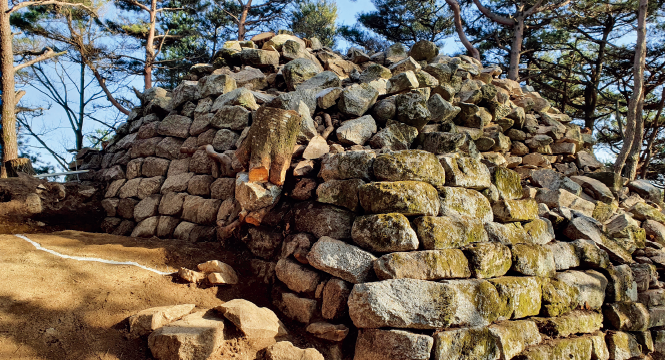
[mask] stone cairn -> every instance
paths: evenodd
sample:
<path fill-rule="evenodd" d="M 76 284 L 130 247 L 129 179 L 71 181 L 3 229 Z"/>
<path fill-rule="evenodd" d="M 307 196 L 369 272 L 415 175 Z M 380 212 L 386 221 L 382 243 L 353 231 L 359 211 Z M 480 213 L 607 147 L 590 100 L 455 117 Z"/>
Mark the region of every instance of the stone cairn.
<path fill-rule="evenodd" d="M 92 171 L 86 177 L 106 184 L 104 230 L 114 234 L 196 241 L 240 239 L 255 256 L 251 265 L 258 275 L 273 283 L 273 302 L 277 310 L 314 335 L 332 342 L 355 342 L 355 359 L 599 359 L 664 358 L 665 348 L 665 290 L 658 277 L 665 265 L 665 218 L 661 191 L 642 180 L 629 182 L 607 170 L 592 154 L 592 137 L 529 87 L 500 77 L 500 68 L 485 68 L 470 56 L 444 57 L 433 43 L 421 40 L 408 50 L 400 43 L 372 56 L 352 47 L 345 57 L 321 46 L 317 39 L 303 40 L 288 34 L 263 34 L 252 41 L 227 42 L 211 64 L 197 65 L 173 92 L 154 87 L 141 95 L 142 107 L 135 109 L 103 151 L 86 151 L 78 164 Z"/>

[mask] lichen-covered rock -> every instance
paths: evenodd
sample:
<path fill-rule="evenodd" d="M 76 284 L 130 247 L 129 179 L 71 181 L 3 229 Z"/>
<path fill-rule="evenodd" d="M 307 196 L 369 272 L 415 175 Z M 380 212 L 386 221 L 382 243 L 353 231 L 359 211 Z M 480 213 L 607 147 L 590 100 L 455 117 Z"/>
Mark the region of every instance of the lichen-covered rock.
<path fill-rule="evenodd" d="M 407 360 L 429 360 L 431 351 L 434 341 L 432 337 L 427 335 L 413 333 L 401 330 L 363 329 L 359 331 L 358 338 L 356 342 L 354 360 L 369 360 L 384 359 Z"/>
<path fill-rule="evenodd" d="M 533 321 L 523 320 L 518 321 L 507 321 L 492 325 L 487 328 L 496 340 L 500 348 L 501 359 L 511 359 L 522 352 L 526 347 L 539 344 L 542 340 L 541 336 L 536 325 Z"/>
<path fill-rule="evenodd" d="M 650 318 L 649 311 L 644 304 L 626 301 L 627 302 L 619 302 L 603 305 L 603 314 L 608 323 L 610 323 L 613 329 L 624 331 L 646 331 L 650 326 Z"/>
<path fill-rule="evenodd" d="M 170 115 L 160 122 L 157 130 L 159 134 L 165 136 L 169 136 L 181 138 L 187 138 L 189 135 L 189 129 L 191 125 L 192 121 L 190 118 L 184 116 L 176 115 Z"/>
<path fill-rule="evenodd" d="M 298 296 L 292 293 L 285 292 L 281 294 L 281 299 L 278 297 L 272 300 L 275 305 L 286 317 L 301 323 L 308 324 L 314 318 L 317 307 L 317 302 L 316 300 Z"/>
<path fill-rule="evenodd" d="M 637 342 L 634 336 L 630 333 L 619 331 L 608 331 L 605 337 L 609 353 L 609 358 L 613 360 L 625 360 L 637 357 L 642 356 L 641 346 Z"/>
<path fill-rule="evenodd" d="M 493 218 L 492 208 L 487 198 L 477 191 L 470 189 L 455 187 L 445 187 L 440 190 L 441 215 L 446 216 L 462 215 L 477 219 L 484 223 L 492 222 Z"/>
<path fill-rule="evenodd" d="M 523 225 L 524 229 L 531 238 L 533 243 L 540 244 L 546 244 L 555 239 L 555 235 L 553 225 L 549 219 L 541 218 L 537 218 Z"/>
<path fill-rule="evenodd" d="M 571 335 L 593 333 L 599 330 L 603 325 L 603 315 L 597 312 L 581 310 L 576 310 L 557 317 L 543 318 L 533 318 L 541 333 L 545 334 L 552 337 L 567 337 Z"/>
<path fill-rule="evenodd" d="M 605 274 L 608 280 L 608 286 L 606 290 L 606 302 L 612 302 L 637 301 L 637 287 L 631 267 L 627 265 L 611 266 L 607 268 Z"/>
<path fill-rule="evenodd" d="M 472 243 L 489 241 L 486 233 L 482 222 L 475 218 L 461 215 L 457 216 L 443 216 L 439 217 L 427 216 L 416 218 L 413 223 L 417 234 L 424 248 L 430 250 L 457 248 Z"/>
<path fill-rule="evenodd" d="M 657 209 L 645 203 L 639 202 L 633 206 L 629 211 L 633 214 L 634 218 L 641 221 L 647 220 L 651 220 L 656 221 L 662 224 L 665 224 L 665 215 L 657 210 Z"/>
<path fill-rule="evenodd" d="M 257 110 L 259 106 L 258 105 L 254 96 L 250 90 L 246 88 L 239 88 L 223 94 L 216 98 L 210 110 L 212 112 L 216 112 L 225 106 L 230 106 L 237 105 L 242 106 L 250 110 Z"/>
<path fill-rule="evenodd" d="M 369 141 L 369 145 L 373 148 L 377 149 L 400 150 L 410 149 L 411 145 L 418 135 L 418 129 L 403 123 L 393 122 L 377 132 Z"/>
<path fill-rule="evenodd" d="M 418 88 L 420 85 L 416 76 L 414 72 L 409 70 L 405 72 L 397 74 L 389 79 L 386 90 L 387 94 L 394 94 L 399 93 L 404 91 Z"/>
<path fill-rule="evenodd" d="M 355 84 L 345 88 L 341 94 L 338 103 L 338 107 L 342 113 L 349 115 L 363 116 L 376 101 L 379 95 L 378 91 L 368 84 Z"/>
<path fill-rule="evenodd" d="M 555 265 L 557 271 L 567 270 L 567 269 L 579 267 L 580 265 L 580 259 L 577 253 L 577 250 L 574 244 L 566 242 L 553 242 L 543 245 L 547 248 L 550 249 L 554 257 Z"/>
<path fill-rule="evenodd" d="M 444 186 L 445 173 L 443 168 L 436 157 L 432 153 L 421 150 L 404 150 L 385 153 L 377 156 L 374 162 L 373 167 L 375 177 L 380 181 L 419 181 L 426 182 L 438 188 Z"/>
<path fill-rule="evenodd" d="M 511 269 L 521 274 L 530 276 L 551 277 L 555 275 L 556 269 L 553 255 L 551 250 L 541 245 L 533 244 L 515 244 L 511 246 L 512 259 L 513 263 Z"/>
<path fill-rule="evenodd" d="M 452 119 L 462 110 L 458 107 L 453 105 L 449 102 L 444 99 L 438 94 L 433 94 L 429 99 L 427 103 L 431 116 L 430 122 L 435 123 L 447 123 L 452 121 Z M 422 72 L 424 74 L 428 73 Z"/>
<path fill-rule="evenodd" d="M 412 279 L 396 279 L 355 285 L 349 298 L 349 314 L 357 328 L 372 328 L 387 327 L 425 329 L 445 328 L 453 325 L 472 326 L 486 325 L 496 320 L 497 313 L 501 307 L 496 290 L 489 282 L 482 280 L 447 280 L 441 283 Z"/>
<path fill-rule="evenodd" d="M 579 306 L 578 300 L 579 296 L 579 289 L 556 279 L 550 278 L 544 278 L 542 284 L 542 300 L 541 315 L 552 317 L 559 316 L 575 309 Z"/>
<path fill-rule="evenodd" d="M 433 352 L 433 360 L 465 359 L 488 360 L 496 360 L 500 359 L 500 350 L 497 343 L 496 338 L 487 327 L 473 327 L 471 328 L 451 329 L 435 333 L 434 338 L 435 342 Z"/>
<path fill-rule="evenodd" d="M 215 97 L 231 91 L 236 89 L 237 84 L 235 80 L 232 76 L 226 75 L 209 75 L 199 80 L 198 85 L 199 91 L 201 98 L 206 98 L 211 96 Z"/>
<path fill-rule="evenodd" d="M 284 67 L 282 71 L 288 89 L 292 91 L 295 90 L 296 86 L 302 83 L 320 73 L 321 71 L 320 67 L 315 64 L 312 60 L 304 58 L 297 58 L 287 63 Z"/>
<path fill-rule="evenodd" d="M 505 275 L 512 266 L 512 258 L 510 248 L 500 243 L 488 242 L 471 243 L 462 249 L 463 250 L 469 262 L 469 266 L 473 277 L 482 279 L 487 278 L 492 278 Z"/>
<path fill-rule="evenodd" d="M 467 141 L 467 136 L 462 133 L 445 132 L 435 131 L 433 132 L 423 133 L 422 148 L 437 155 L 455 152 L 459 151 L 464 146 Z"/>
<path fill-rule="evenodd" d="M 525 199 L 521 200 L 501 200 L 494 203 L 492 209 L 495 220 L 501 222 L 509 222 L 528 221 L 536 219 L 538 216 L 538 203 L 533 199 Z"/>
<path fill-rule="evenodd" d="M 499 242 L 506 245 L 517 244 L 532 244 L 533 240 L 520 223 L 513 223 L 503 224 L 491 222 L 485 223 L 485 229 L 488 235 L 489 240 L 495 242 Z"/>
<path fill-rule="evenodd" d="M 447 186 L 463 187 L 478 190 L 483 190 L 491 186 L 490 177 L 490 173 L 487 167 L 480 161 L 470 157 L 460 157 L 458 158 L 442 156 L 439 159 L 441 164 L 445 170 L 446 182 Z"/>
<path fill-rule="evenodd" d="M 401 122 L 414 127 L 419 131 L 429 122 L 431 115 L 427 106 L 427 100 L 419 91 L 414 91 L 397 95 L 395 100 L 396 112 L 396 119 Z"/>
<path fill-rule="evenodd" d="M 457 249 L 446 249 L 442 250 L 431 250 L 407 252 L 396 252 L 382 256 L 374 262 L 374 270 L 380 280 L 407 278 L 425 280 L 434 280 L 460 278 L 467 278 L 471 276 L 469 268 L 468 261 L 461 250 Z"/>
<path fill-rule="evenodd" d="M 380 214 L 360 216 L 355 219 L 352 230 L 352 240 L 359 246 L 365 249 L 375 252 L 409 251 L 418 249 L 419 243 L 416 233 L 411 227 L 407 218 L 403 214 L 397 213 L 390 213 L 388 214 Z"/>
<path fill-rule="evenodd" d="M 415 60 L 418 61 L 424 60 L 428 62 L 435 58 L 439 54 L 439 49 L 437 45 L 433 42 L 425 40 L 420 40 L 413 45 L 408 54 L 411 57 Z"/>
<path fill-rule="evenodd" d="M 321 169 L 318 175 L 325 181 L 336 179 L 340 180 L 358 178 L 367 181 L 371 180 L 373 175 L 372 166 L 377 154 L 373 151 L 358 150 L 360 151 L 346 151 L 338 153 L 328 153 L 323 156 L 321 163 Z"/>
<path fill-rule="evenodd" d="M 365 211 L 369 213 L 401 213 L 407 216 L 423 215 L 428 216 L 436 216 L 439 212 L 439 198 L 436 190 L 433 186 L 423 182 L 413 181 L 398 181 L 396 182 L 377 182 L 368 184 L 361 186 L 359 190 L 360 202 Z"/>
<path fill-rule="evenodd" d="M 366 183 L 359 179 L 350 179 L 348 180 L 330 180 L 320 184 L 316 191 L 317 197 L 317 201 L 347 208 L 352 211 L 357 211 L 359 207 L 358 189 Z"/>
<path fill-rule="evenodd" d="M 556 359 L 579 360 L 587 360 L 592 359 L 593 348 L 594 344 L 590 337 L 583 337 L 564 339 L 558 339 L 534 346 L 528 348 L 514 359 L 519 360 L 537 360 Z"/>
<path fill-rule="evenodd" d="M 515 171 L 502 167 L 495 167 L 491 174 L 491 181 L 496 187 L 500 197 L 500 199 L 509 200 L 520 199 L 523 195 L 523 188 L 522 188 L 520 175 Z"/>
<path fill-rule="evenodd" d="M 607 279 L 599 272 L 593 270 L 581 271 L 569 270 L 564 272 L 560 272 L 556 274 L 555 279 L 560 281 L 572 287 L 577 288 L 579 296 L 577 300 L 578 303 L 586 308 L 595 309 L 599 309 L 603 305 L 605 297 L 605 293 L 607 285 Z"/>
<path fill-rule="evenodd" d="M 355 246 L 324 236 L 319 239 L 312 247 L 307 256 L 310 265 L 317 269 L 328 273 L 355 284 L 364 282 L 370 280 L 373 275 L 372 269 L 375 256 Z"/>
<path fill-rule="evenodd" d="M 241 106 L 222 106 L 220 109 L 210 121 L 210 125 L 216 128 L 223 129 L 229 129 L 238 131 L 242 130 L 249 125 L 250 111 Z"/>
<path fill-rule="evenodd" d="M 539 314 L 541 307 L 541 298 L 542 294 L 541 287 L 541 280 L 537 277 L 521 277 L 506 276 L 488 280 L 496 287 L 502 304 L 506 304 L 504 309 L 499 313 L 500 319 L 518 319 Z"/>

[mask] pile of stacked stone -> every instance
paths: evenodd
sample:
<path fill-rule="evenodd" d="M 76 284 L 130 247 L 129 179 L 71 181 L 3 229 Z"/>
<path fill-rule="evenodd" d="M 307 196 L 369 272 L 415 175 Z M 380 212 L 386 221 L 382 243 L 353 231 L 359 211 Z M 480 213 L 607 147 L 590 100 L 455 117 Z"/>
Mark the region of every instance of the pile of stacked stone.
<path fill-rule="evenodd" d="M 442 56 L 435 44 L 421 40 L 408 51 L 400 43 L 372 56 L 352 47 L 345 57 L 319 45 L 317 39 L 303 40 L 287 34 L 264 34 L 252 41 L 226 43 L 212 64 L 194 66 L 188 79 L 171 92 L 154 87 L 142 95 L 142 102 L 108 146 L 81 166 L 96 169 L 88 175 L 107 184 L 104 229 L 116 234 L 198 241 L 240 239 L 256 258 L 251 262 L 257 276 L 273 283 L 273 302 L 283 315 L 335 349 L 342 343 L 355 343 L 354 359 L 625 359 L 665 355 L 665 290 L 658 276 L 665 268 L 665 219 L 662 192 L 644 180 L 629 182 L 604 168 L 592 154 L 592 137 L 530 88 L 500 77 L 499 68 L 485 68 L 473 58 Z M 259 118 L 280 119 L 266 131 L 284 138 L 259 137 Z M 245 159 L 247 147 L 266 155 Z"/>

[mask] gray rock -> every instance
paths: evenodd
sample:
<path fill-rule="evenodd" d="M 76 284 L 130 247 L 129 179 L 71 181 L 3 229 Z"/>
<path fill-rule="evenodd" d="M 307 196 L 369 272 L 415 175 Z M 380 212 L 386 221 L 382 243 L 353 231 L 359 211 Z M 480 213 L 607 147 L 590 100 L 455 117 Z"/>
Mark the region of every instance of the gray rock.
<path fill-rule="evenodd" d="M 200 96 L 198 85 L 198 82 L 194 81 L 189 81 L 185 80 L 178 85 L 173 91 L 172 94 L 171 105 L 170 103 L 171 108 L 175 109 L 179 107 L 189 101 L 193 101 L 197 100 Z"/>
<path fill-rule="evenodd" d="M 555 276 L 556 268 L 552 251 L 548 248 L 535 244 L 515 244 L 511 247 L 512 259 L 513 263 L 511 269 L 514 271 L 524 275 L 531 276 L 550 277 Z"/>
<path fill-rule="evenodd" d="M 326 319 L 336 319 L 348 314 L 348 308 L 347 301 L 352 289 L 347 282 L 337 278 L 333 278 L 326 283 L 323 289 L 321 310 L 322 316 Z"/>
<path fill-rule="evenodd" d="M 429 122 L 431 115 L 427 105 L 427 100 L 419 91 L 412 91 L 412 92 L 400 94 L 395 98 L 396 114 L 397 120 L 401 122 L 414 127 L 419 131 Z"/>
<path fill-rule="evenodd" d="M 237 85 L 235 80 L 233 76 L 225 75 L 210 75 L 199 80 L 198 85 L 199 90 L 201 98 L 211 97 L 216 97 L 236 89 Z"/>
<path fill-rule="evenodd" d="M 419 61 L 424 60 L 428 62 L 435 58 L 439 52 L 438 46 L 433 42 L 425 40 L 420 40 L 413 45 L 409 52 L 409 56 L 415 59 L 413 60 Z"/>
<path fill-rule="evenodd" d="M 337 207 L 330 205 L 316 203 L 306 202 L 297 205 L 294 209 L 295 226 L 296 231 L 313 233 L 317 238 L 328 236 L 337 239 L 351 239 L 352 227 L 355 216 L 353 212 Z"/>
<path fill-rule="evenodd" d="M 134 220 L 139 223 L 148 218 L 154 216 L 158 215 L 158 209 L 161 199 L 161 195 L 156 194 L 145 198 L 138 203 L 134 208 Z"/>
<path fill-rule="evenodd" d="M 176 115 L 169 115 L 159 124 L 158 131 L 159 134 L 165 136 L 169 136 L 181 138 L 187 138 L 189 135 L 189 128 L 192 122 L 190 118 L 184 116 Z"/>
<path fill-rule="evenodd" d="M 657 204 L 661 204 L 663 200 L 663 191 L 659 189 L 649 182 L 650 181 L 638 179 L 628 183 L 628 188 L 632 191 L 638 193 L 642 197 L 651 201 Z"/>
<path fill-rule="evenodd" d="M 426 360 L 430 359 L 430 353 L 434 342 L 433 338 L 427 335 L 416 334 L 401 330 L 361 329 L 356 343 L 354 360 L 368 360 L 383 359 L 406 360 Z"/>
<path fill-rule="evenodd" d="M 356 244 L 365 249 L 375 252 L 386 252 L 415 250 L 419 247 L 419 242 L 415 232 L 411 227 L 408 219 L 403 215 L 396 212 L 391 214 L 383 214 L 359 216 L 355 220 L 352 230 L 352 239 Z"/>
<path fill-rule="evenodd" d="M 456 325 L 467 326 L 484 326 L 496 320 L 500 306 L 497 290 L 489 282 L 482 280 L 448 280 L 441 282 L 434 282 L 410 279 L 396 279 L 355 285 L 349 298 L 349 314 L 357 328 L 395 327 L 399 328 L 430 329 L 445 328 Z"/>
<path fill-rule="evenodd" d="M 279 65 L 279 59 L 280 55 L 279 52 L 266 50 L 256 49 L 243 48 L 240 53 L 240 57 L 243 63 L 247 65 L 254 66 L 260 68 L 268 68 Z"/>
<path fill-rule="evenodd" d="M 422 146 L 424 150 L 437 154 L 437 155 L 442 154 L 456 152 L 465 145 L 467 138 L 466 134 L 449 132 L 440 132 L 436 131 L 434 132 L 424 133 L 423 136 Z"/>
<path fill-rule="evenodd" d="M 146 219 L 142 221 L 136 226 L 132 232 L 131 237 L 142 237 L 149 238 L 155 235 L 156 230 L 159 220 L 159 216 L 154 216 Z"/>
<path fill-rule="evenodd" d="M 239 131 L 243 130 L 245 127 L 249 126 L 250 111 L 241 106 L 222 106 L 211 120 L 209 124 L 219 129 L 229 129 Z"/>
<path fill-rule="evenodd" d="M 156 359 L 173 360 L 198 359 L 207 359 L 211 358 L 220 352 L 225 343 L 223 318 L 203 312 L 197 312 L 186 316 L 179 320 L 171 323 L 156 330 L 148 338 L 148 345 L 152 354 Z"/>
<path fill-rule="evenodd" d="M 336 131 L 337 137 L 340 143 L 344 145 L 364 145 L 365 142 L 370 139 L 373 134 L 378 130 L 375 122 L 371 115 L 366 115 L 359 118 L 345 121 L 341 125 Z"/>
<path fill-rule="evenodd" d="M 377 259 L 372 254 L 352 245 L 324 236 L 319 239 L 313 246 L 307 256 L 310 265 L 320 270 L 343 279 L 354 284 L 365 282 L 369 280 L 373 277 L 372 268 L 372 262 Z"/>
<path fill-rule="evenodd" d="M 329 71 L 323 71 L 295 86 L 299 89 L 316 89 L 320 91 L 324 89 L 335 88 L 339 88 L 341 85 L 341 81 L 339 77 L 333 72 Z M 340 91 L 341 94 L 341 88 Z M 318 93 L 317 96 L 318 99 Z"/>
<path fill-rule="evenodd" d="M 282 70 L 283 76 L 289 90 L 295 90 L 296 86 L 315 76 L 316 75 L 321 72 L 319 67 L 311 60 L 303 58 L 298 58 L 287 63 Z"/>
<path fill-rule="evenodd" d="M 434 94 L 428 99 L 427 106 L 429 111 L 431 115 L 430 121 L 434 123 L 447 123 L 453 120 L 461 110 L 459 107 L 453 105 L 447 101 L 442 98 L 439 94 Z"/>
<path fill-rule="evenodd" d="M 240 204 L 244 210 L 253 211 L 273 205 L 277 198 L 281 192 L 281 188 L 268 182 L 264 183 L 250 182 L 249 180 L 248 173 L 237 173 L 235 192 L 236 199 Z"/>
<path fill-rule="evenodd" d="M 579 295 L 577 301 L 578 304 L 584 304 L 584 306 L 593 309 L 600 309 L 604 302 L 606 289 L 608 282 L 606 278 L 600 273 L 594 270 L 580 271 L 569 270 L 564 272 L 560 272 L 556 274 L 555 278 L 560 281 L 572 287 L 577 288 Z"/>
<path fill-rule="evenodd" d="M 349 115 L 363 116 L 367 111 L 376 101 L 378 97 L 378 91 L 368 84 L 354 84 L 345 88 L 340 96 L 338 107 L 342 113 Z"/>
<path fill-rule="evenodd" d="M 394 94 L 418 88 L 419 87 L 419 83 L 414 72 L 412 71 L 407 71 L 405 72 L 399 73 L 389 79 L 386 91 L 388 95 L 389 94 Z"/>
<path fill-rule="evenodd" d="M 542 281 L 540 277 L 518 276 L 505 276 L 489 280 L 495 287 L 499 295 L 501 303 L 506 305 L 499 313 L 499 319 L 518 319 L 536 315 L 540 312 L 542 300 L 541 301 L 542 294 L 541 285 Z"/>
<path fill-rule="evenodd" d="M 533 239 L 530 236 L 519 223 L 500 224 L 500 223 L 489 222 L 484 225 L 490 241 L 499 242 L 506 245 L 517 244 L 521 243 L 528 244 L 533 243 Z"/>
<path fill-rule="evenodd" d="M 536 325 L 533 321 L 521 320 L 523 321 L 513 321 L 496 324 L 489 326 L 489 330 L 496 340 L 501 351 L 501 359 L 511 359 L 518 355 L 528 347 L 539 344 L 542 340 L 541 336 Z"/>
<path fill-rule="evenodd" d="M 477 191 L 459 187 L 446 187 L 440 190 L 440 200 L 441 208 L 440 215 L 449 216 L 461 215 L 477 219 L 484 223 L 492 222 L 493 216 L 492 209 L 490 205 L 489 200 Z"/>
<path fill-rule="evenodd" d="M 289 289 L 296 292 L 314 292 L 319 283 L 320 278 L 318 272 L 308 269 L 299 263 L 286 258 L 278 260 L 275 270 L 277 278 L 285 284 L 286 284 Z"/>
<path fill-rule="evenodd" d="M 418 134 L 418 130 L 414 127 L 401 123 L 393 123 L 378 131 L 369 141 L 369 145 L 373 148 L 378 149 L 401 150 L 409 149 L 416 138 Z"/>
<path fill-rule="evenodd" d="M 236 105 L 245 107 L 249 110 L 255 110 L 259 107 L 256 101 L 254 96 L 250 90 L 245 88 L 238 88 L 222 95 L 216 98 L 209 112 L 216 112 L 225 106 L 232 106 Z"/>

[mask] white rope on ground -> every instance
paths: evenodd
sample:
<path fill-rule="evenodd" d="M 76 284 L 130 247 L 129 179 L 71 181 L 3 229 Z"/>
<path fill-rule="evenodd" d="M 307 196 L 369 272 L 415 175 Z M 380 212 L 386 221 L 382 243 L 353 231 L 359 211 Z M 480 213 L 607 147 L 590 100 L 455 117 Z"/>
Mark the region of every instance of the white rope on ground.
<path fill-rule="evenodd" d="M 138 267 L 143 269 L 149 271 L 156 273 L 160 275 L 170 275 L 174 272 L 164 272 L 141 265 L 135 262 L 131 262 L 129 261 L 125 262 L 109 260 L 97 258 L 87 257 L 73 256 L 62 254 L 57 252 L 43 247 L 38 243 L 34 241 L 23 235 L 15 234 L 15 236 L 24 240 L 30 243 L 38 250 L 44 251 L 61 258 L 74 260 L 81 261 L 98 262 L 107 264 L 120 265 L 129 265 Z"/>

